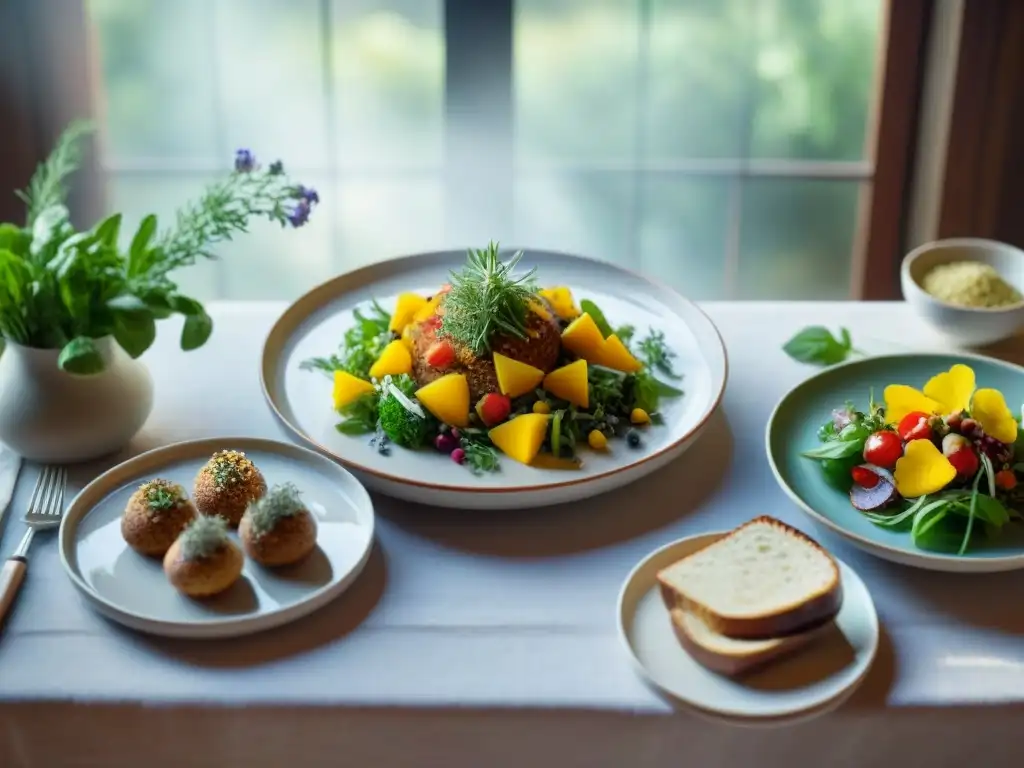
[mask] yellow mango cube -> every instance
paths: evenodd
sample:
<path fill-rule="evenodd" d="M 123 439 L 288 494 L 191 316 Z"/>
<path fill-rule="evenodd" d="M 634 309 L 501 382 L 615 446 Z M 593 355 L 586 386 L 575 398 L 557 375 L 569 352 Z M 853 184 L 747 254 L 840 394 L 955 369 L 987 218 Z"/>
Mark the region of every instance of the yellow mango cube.
<path fill-rule="evenodd" d="M 642 368 L 642 364 L 635 358 L 617 336 L 613 334 L 606 339 L 596 360 L 591 361 L 605 367 L 629 373 L 637 372 Z"/>
<path fill-rule="evenodd" d="M 563 347 L 574 354 L 582 358 L 595 361 L 600 355 L 605 341 L 600 330 L 589 313 L 584 313 L 574 320 L 563 332 L 561 338 Z"/>
<path fill-rule="evenodd" d="M 396 333 L 401 333 L 406 326 L 413 320 L 414 315 L 428 303 L 426 298 L 418 294 L 412 293 L 404 293 L 398 296 L 396 307 L 391 317 L 389 326 L 389 330 Z"/>
<path fill-rule="evenodd" d="M 581 359 L 557 369 L 546 375 L 543 381 L 543 388 L 555 396 L 581 408 L 585 409 L 589 407 L 589 389 L 587 360 Z"/>
<path fill-rule="evenodd" d="M 368 381 L 359 378 L 345 371 L 335 370 L 332 395 L 333 406 L 335 410 L 345 407 L 364 395 L 374 392 L 374 386 Z"/>
<path fill-rule="evenodd" d="M 470 393 L 466 375 L 458 373 L 450 373 L 435 380 L 417 390 L 415 396 L 432 415 L 444 424 L 456 427 L 467 427 L 469 422 Z"/>
<path fill-rule="evenodd" d="M 550 416 L 546 414 L 529 413 L 520 415 L 493 428 L 488 432 L 489 438 L 498 449 L 513 459 L 528 465 L 535 459 L 546 438 Z"/>
<path fill-rule="evenodd" d="M 370 368 L 369 375 L 373 378 L 380 380 L 387 375 L 395 376 L 412 373 L 412 356 L 407 346 L 400 340 L 396 340 L 389 343 L 384 349 L 379 357 Z"/>
<path fill-rule="evenodd" d="M 540 385 L 545 375 L 543 371 L 531 365 L 516 360 L 499 353 L 494 353 L 493 361 L 499 386 L 501 393 L 511 398 L 519 397 L 532 391 Z"/>

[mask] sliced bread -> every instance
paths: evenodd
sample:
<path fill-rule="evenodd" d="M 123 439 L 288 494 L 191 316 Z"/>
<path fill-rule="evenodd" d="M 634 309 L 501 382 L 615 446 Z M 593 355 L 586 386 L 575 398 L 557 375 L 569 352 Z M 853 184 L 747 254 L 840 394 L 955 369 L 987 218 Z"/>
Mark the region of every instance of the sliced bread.
<path fill-rule="evenodd" d="M 744 524 L 711 544 L 667 567 L 658 573 L 662 597 L 668 609 L 679 608 L 699 616 L 713 632 L 732 638 L 749 639 L 771 639 L 799 632 L 827 621 L 838 613 L 842 602 L 842 587 L 839 569 L 834 559 L 813 540 L 801 532 L 772 517 L 761 516 Z"/>
<path fill-rule="evenodd" d="M 802 649 L 829 630 L 833 623 L 826 622 L 806 631 L 777 638 L 750 640 L 731 638 L 714 632 L 697 614 L 674 607 L 670 612 L 673 630 L 680 643 L 692 658 L 707 669 L 726 676 L 735 677 L 755 671 L 770 663 Z"/>

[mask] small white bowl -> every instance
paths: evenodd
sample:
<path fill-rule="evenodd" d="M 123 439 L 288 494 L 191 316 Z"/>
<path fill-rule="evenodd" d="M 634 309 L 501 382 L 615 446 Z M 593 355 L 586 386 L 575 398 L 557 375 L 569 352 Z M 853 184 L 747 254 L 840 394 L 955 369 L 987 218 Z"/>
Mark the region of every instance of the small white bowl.
<path fill-rule="evenodd" d="M 970 308 L 947 303 L 936 298 L 923 289 L 923 279 L 934 266 L 959 261 L 973 261 L 991 265 L 1005 281 L 1024 294 L 1024 251 L 1002 242 L 977 238 L 954 238 L 925 243 L 912 251 L 903 259 L 901 270 L 901 284 L 903 296 L 909 305 L 935 330 L 961 345 L 982 346 L 1013 336 L 1024 327 L 1024 301 L 998 308 Z"/>

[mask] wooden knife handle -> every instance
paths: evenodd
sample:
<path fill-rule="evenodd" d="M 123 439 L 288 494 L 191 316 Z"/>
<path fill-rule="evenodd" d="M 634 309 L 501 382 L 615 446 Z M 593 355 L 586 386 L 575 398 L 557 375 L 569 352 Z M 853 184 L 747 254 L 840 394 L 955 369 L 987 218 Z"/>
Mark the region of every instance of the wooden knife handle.
<path fill-rule="evenodd" d="M 0 572 L 0 624 L 2 624 L 17 594 L 27 569 L 27 562 L 25 558 L 20 556 L 14 556 L 6 560 Z"/>

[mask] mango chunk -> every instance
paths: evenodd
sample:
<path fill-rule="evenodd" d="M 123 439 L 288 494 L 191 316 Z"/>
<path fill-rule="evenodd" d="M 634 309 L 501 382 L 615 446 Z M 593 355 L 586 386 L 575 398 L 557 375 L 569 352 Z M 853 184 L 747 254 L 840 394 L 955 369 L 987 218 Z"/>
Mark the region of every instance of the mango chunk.
<path fill-rule="evenodd" d="M 425 302 L 425 304 L 414 312 L 412 322 L 423 322 L 429 319 L 436 314 L 439 305 L 445 294 L 439 293 L 433 296 L 430 300 Z"/>
<path fill-rule="evenodd" d="M 380 380 L 387 375 L 397 376 L 403 374 L 412 374 L 412 356 L 407 346 L 400 340 L 396 340 L 389 343 L 384 349 L 379 357 L 370 368 L 369 375 L 373 378 Z"/>
<path fill-rule="evenodd" d="M 535 459 L 547 435 L 549 415 L 529 413 L 518 416 L 495 427 L 488 432 L 489 438 L 496 447 L 513 459 L 528 465 Z"/>
<path fill-rule="evenodd" d="M 617 336 L 613 334 L 605 340 L 597 359 L 591 361 L 605 367 L 629 373 L 637 372 L 642 368 L 642 364 L 635 358 Z"/>
<path fill-rule="evenodd" d="M 584 313 L 574 320 L 563 332 L 561 338 L 563 347 L 574 354 L 585 359 L 596 360 L 603 349 L 604 339 L 598 327 L 593 319 L 588 313 Z"/>
<path fill-rule="evenodd" d="M 332 397 L 334 410 L 338 410 L 350 404 L 362 396 L 374 392 L 374 387 L 371 383 L 342 370 L 335 370 Z"/>
<path fill-rule="evenodd" d="M 579 407 L 585 409 L 589 407 L 589 393 L 588 368 L 586 359 L 581 359 L 553 371 L 545 376 L 543 383 L 543 388 L 550 393 Z"/>
<path fill-rule="evenodd" d="M 544 372 L 540 369 L 498 353 L 494 353 L 493 361 L 499 386 L 501 393 L 511 398 L 518 397 L 534 390 L 540 385 L 544 378 Z"/>
<path fill-rule="evenodd" d="M 547 300 L 557 315 L 562 319 L 568 321 L 572 321 L 580 315 L 580 311 L 569 288 L 564 286 L 557 286 L 538 291 L 538 294 Z"/>
<path fill-rule="evenodd" d="M 417 311 L 423 308 L 428 302 L 426 298 L 418 294 L 412 293 L 403 293 L 398 296 L 395 309 L 391 317 L 389 328 L 390 331 L 400 333 L 412 320 Z"/>
<path fill-rule="evenodd" d="M 412 352 L 414 349 L 414 344 L 413 333 L 414 325 L 411 322 L 402 329 L 400 339 L 405 346 Z"/>
<path fill-rule="evenodd" d="M 469 422 L 470 393 L 467 379 L 464 374 L 450 373 L 435 380 L 417 390 L 415 396 L 432 415 L 444 424 L 457 427 L 467 427 Z"/>

